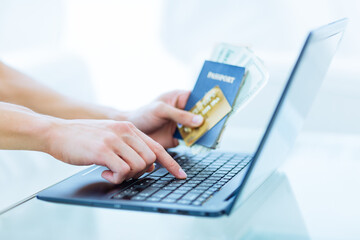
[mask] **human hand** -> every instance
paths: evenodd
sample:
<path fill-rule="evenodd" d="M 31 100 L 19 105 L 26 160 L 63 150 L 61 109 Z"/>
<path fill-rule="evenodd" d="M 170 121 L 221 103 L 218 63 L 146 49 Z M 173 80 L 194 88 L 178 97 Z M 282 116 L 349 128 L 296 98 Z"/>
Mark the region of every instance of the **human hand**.
<path fill-rule="evenodd" d="M 190 93 L 189 91 L 175 90 L 176 91 L 169 92 L 162 95 L 148 105 L 128 114 L 128 120 L 133 123 L 138 128 L 164 147 L 165 148 L 170 148 L 178 145 L 178 140 L 172 137 L 176 129 L 176 124 L 179 123 L 186 126 L 193 127 L 197 127 L 201 125 L 203 121 L 202 116 L 193 114 L 187 111 L 182 110 L 185 106 Z"/>
<path fill-rule="evenodd" d="M 125 180 L 132 178 L 137 178 L 147 171 L 151 171 L 155 168 L 153 164 L 156 160 L 172 174 L 176 177 L 182 179 L 186 178 L 186 174 L 177 163 L 165 150 L 161 145 L 143 133 L 130 122 L 126 122 L 107 120 L 64 120 L 58 119 L 54 125 L 48 137 L 49 144 L 45 152 L 64 162 L 75 165 L 88 165 L 93 164 L 105 166 L 109 169 L 102 173 L 102 177 L 115 184 L 118 184 Z"/>

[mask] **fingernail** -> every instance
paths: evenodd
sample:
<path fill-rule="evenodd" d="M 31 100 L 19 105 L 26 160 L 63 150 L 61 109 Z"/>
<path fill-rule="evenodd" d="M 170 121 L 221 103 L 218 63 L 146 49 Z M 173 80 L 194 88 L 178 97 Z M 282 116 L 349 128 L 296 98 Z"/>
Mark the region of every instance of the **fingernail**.
<path fill-rule="evenodd" d="M 179 177 L 181 178 L 185 178 L 183 179 L 187 178 L 187 175 L 181 167 L 179 170 Z"/>
<path fill-rule="evenodd" d="M 202 123 L 203 121 L 203 117 L 200 115 L 195 115 L 192 120 L 193 123 L 198 124 Z"/>

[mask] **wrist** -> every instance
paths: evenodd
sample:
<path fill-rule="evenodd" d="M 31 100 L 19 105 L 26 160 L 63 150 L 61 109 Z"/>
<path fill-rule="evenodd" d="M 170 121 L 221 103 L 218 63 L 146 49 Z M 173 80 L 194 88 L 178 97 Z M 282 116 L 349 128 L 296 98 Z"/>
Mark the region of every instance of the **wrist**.
<path fill-rule="evenodd" d="M 74 116 L 68 119 L 96 119 L 109 120 L 124 121 L 128 121 L 128 116 L 129 116 L 128 112 L 126 112 L 120 111 L 114 108 L 100 105 L 95 105 L 81 104 L 80 102 L 79 107 L 77 107 L 77 111 L 75 111 L 79 114 L 78 116 Z"/>
<path fill-rule="evenodd" d="M 130 117 L 130 112 L 119 111 L 119 110 L 112 108 L 108 107 L 104 107 L 104 114 L 106 117 L 105 119 L 113 120 L 118 121 L 129 121 Z"/>
<path fill-rule="evenodd" d="M 56 145 L 57 140 L 61 135 L 62 130 L 62 126 L 64 126 L 68 120 L 52 117 L 44 116 L 44 120 L 43 118 L 42 123 L 41 129 L 38 130 L 42 133 L 39 141 L 40 143 L 40 149 L 37 150 L 41 151 L 49 154 L 55 157 L 56 157 L 54 153 L 54 145 Z"/>

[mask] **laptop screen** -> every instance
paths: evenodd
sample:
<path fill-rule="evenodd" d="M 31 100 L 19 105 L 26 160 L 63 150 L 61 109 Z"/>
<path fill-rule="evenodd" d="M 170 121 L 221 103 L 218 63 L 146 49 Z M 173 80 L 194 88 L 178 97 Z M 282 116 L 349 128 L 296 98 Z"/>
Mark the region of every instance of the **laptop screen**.
<path fill-rule="evenodd" d="M 252 162 L 244 178 L 239 186 L 237 195 L 241 192 L 240 199 L 236 200 L 237 204 L 242 202 L 258 187 L 285 161 L 286 157 L 293 145 L 302 127 L 307 114 L 309 111 L 323 80 L 340 41 L 347 20 L 344 19 L 315 30 L 310 33 L 286 84 L 281 96 L 266 130 L 255 154 Z"/>

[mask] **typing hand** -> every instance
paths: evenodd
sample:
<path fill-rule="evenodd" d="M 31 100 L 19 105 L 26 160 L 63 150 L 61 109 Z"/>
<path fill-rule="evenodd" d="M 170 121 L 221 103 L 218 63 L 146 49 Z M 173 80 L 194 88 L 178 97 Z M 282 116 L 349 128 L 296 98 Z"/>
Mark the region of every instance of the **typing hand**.
<path fill-rule="evenodd" d="M 102 173 L 102 177 L 114 184 L 118 184 L 125 180 L 132 178 L 137 178 L 147 171 L 152 171 L 154 168 L 153 163 L 157 160 L 161 164 L 172 174 L 176 177 L 181 179 L 186 178 L 186 174 L 177 163 L 165 150 L 161 145 L 135 127 L 132 123 L 126 122 L 107 120 L 57 120 L 54 125 L 49 135 L 49 145 L 45 151 L 61 161 L 75 165 L 88 165 L 93 164 L 105 166 L 109 169 Z"/>

